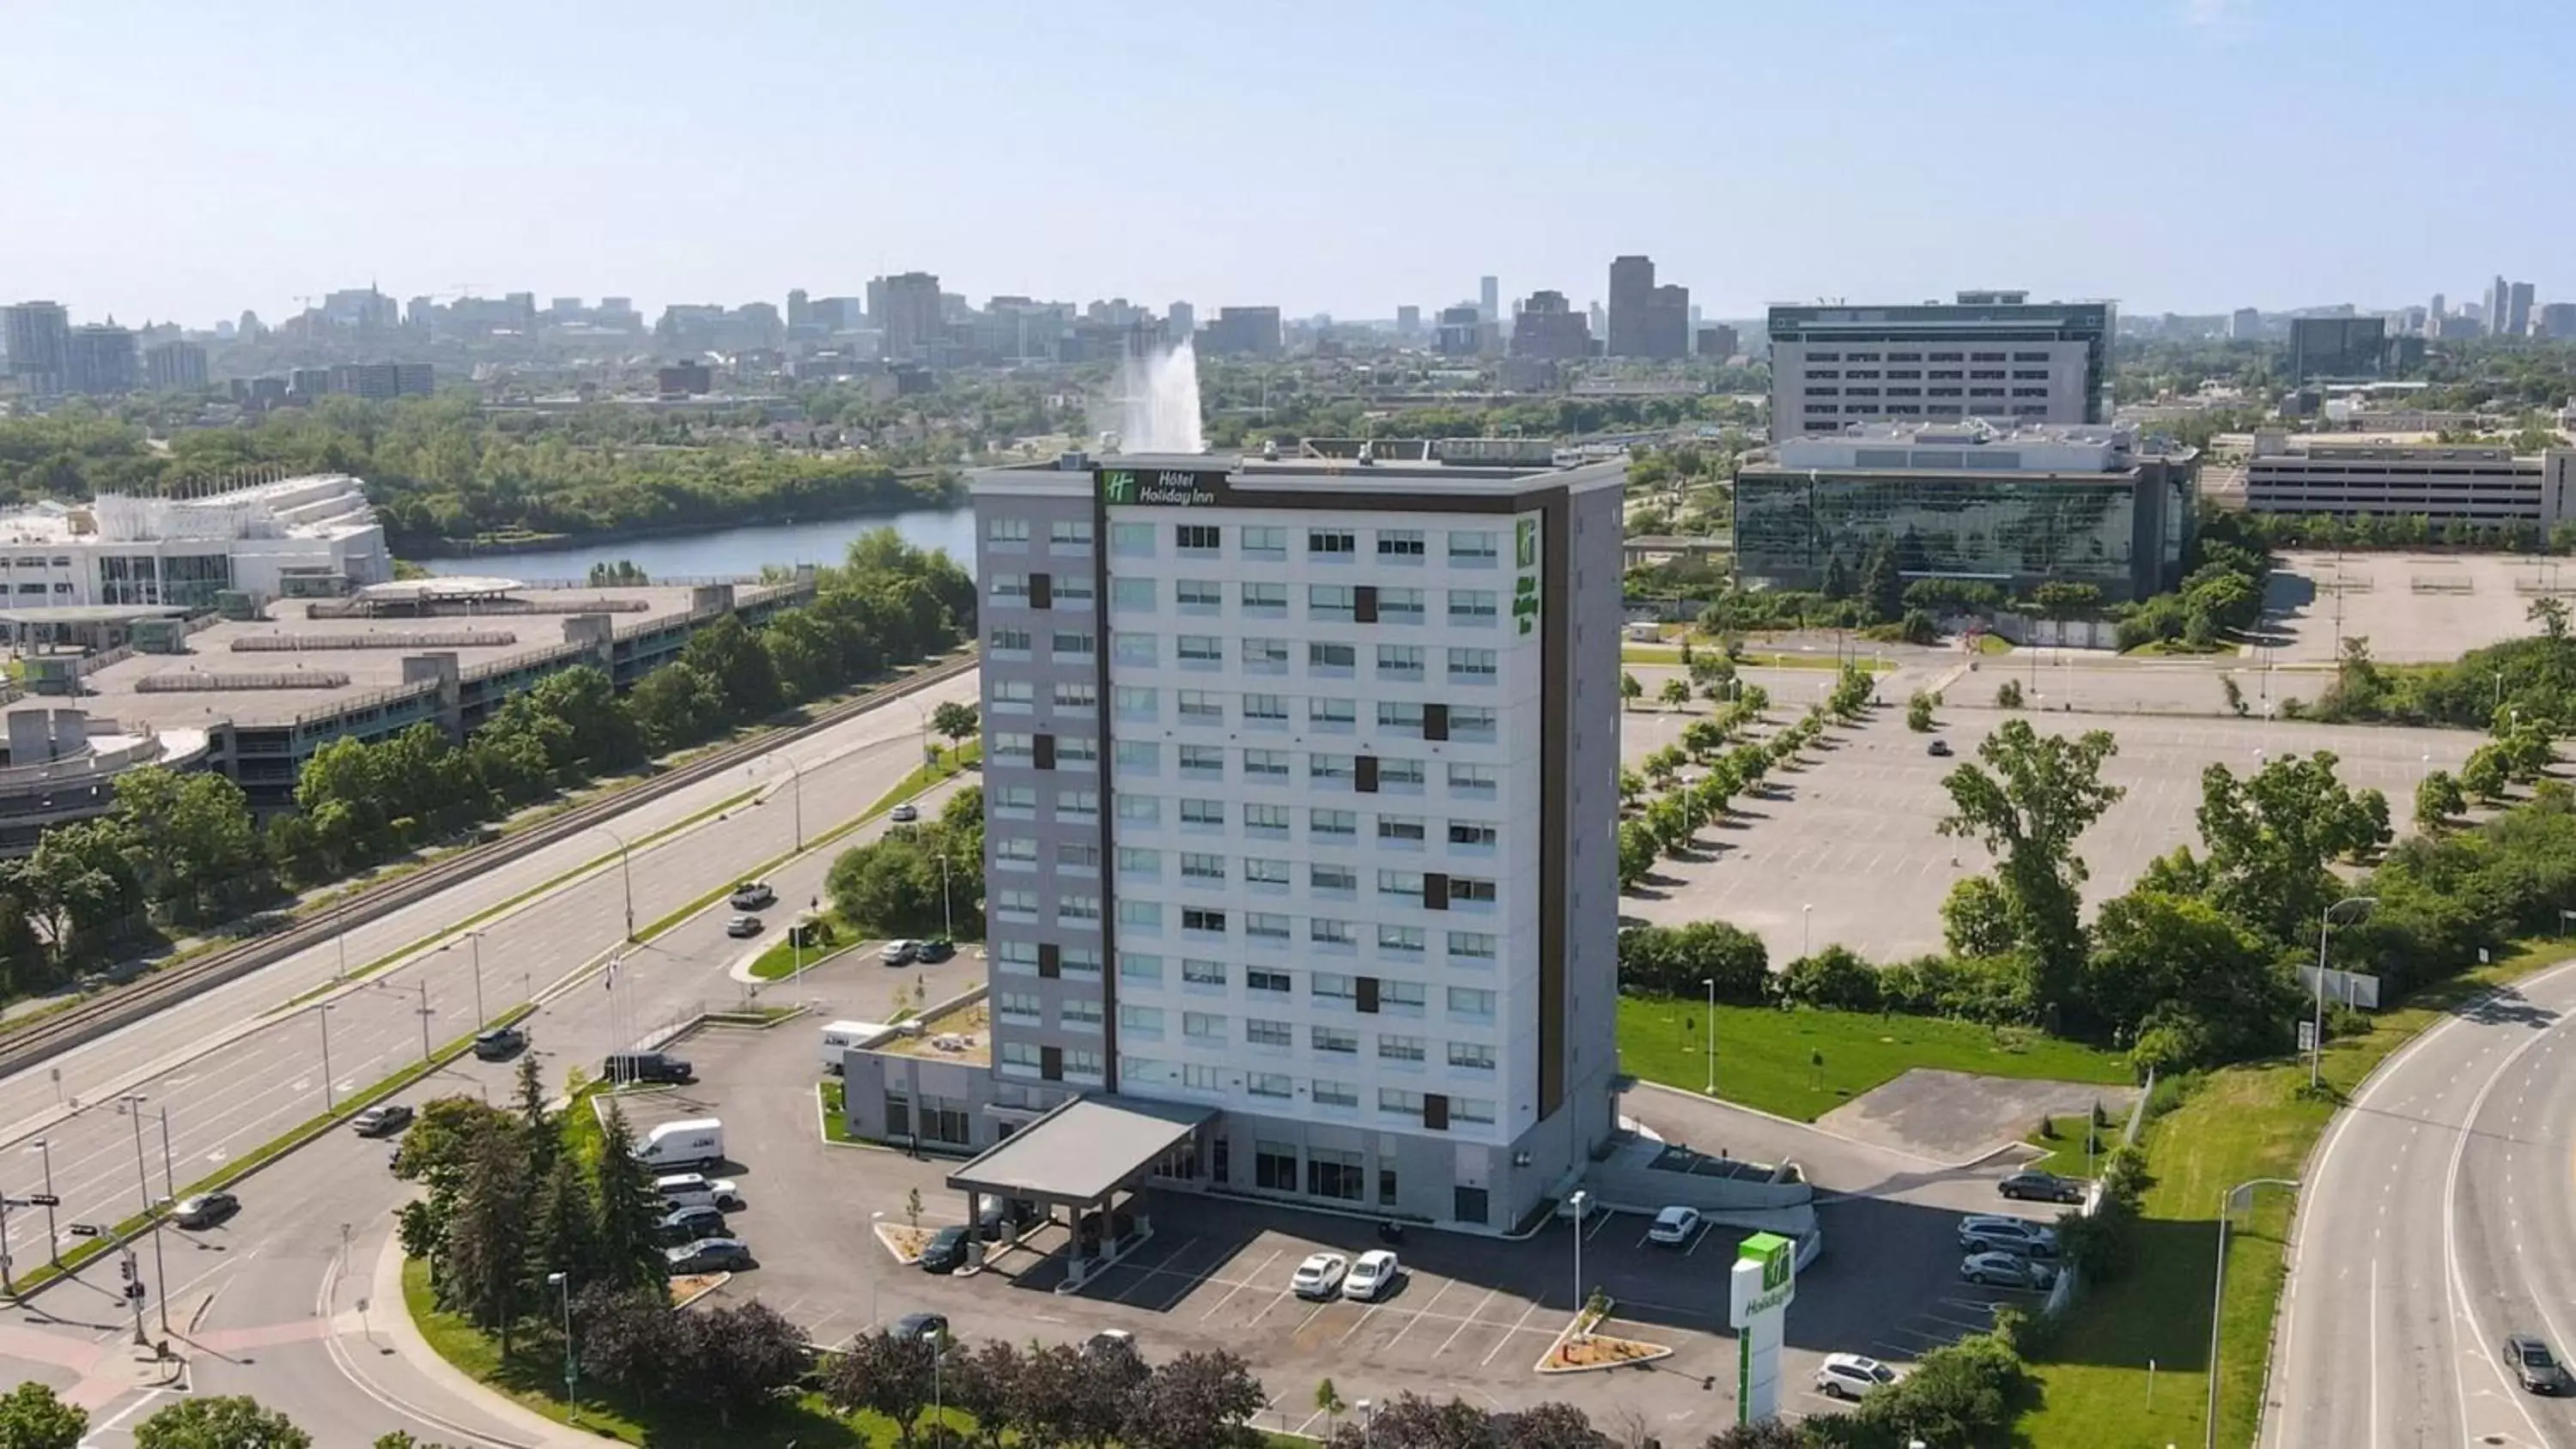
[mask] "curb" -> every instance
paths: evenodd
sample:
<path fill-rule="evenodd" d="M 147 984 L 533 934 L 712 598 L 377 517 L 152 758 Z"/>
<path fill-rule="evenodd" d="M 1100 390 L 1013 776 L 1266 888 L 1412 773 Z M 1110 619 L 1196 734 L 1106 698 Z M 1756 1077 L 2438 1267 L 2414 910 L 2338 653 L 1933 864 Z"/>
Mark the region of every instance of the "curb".
<path fill-rule="evenodd" d="M 1968 1171 L 2000 1153 L 2024 1144 L 2008 1142 L 1958 1162 L 1946 1162 L 1915 1152 L 1851 1136 L 1811 1122 L 1804 1122 L 1745 1105 L 1723 1097 L 1713 1097 L 1649 1080 L 1639 1079 L 1637 1085 L 1705 1105 L 1713 1105 L 1766 1120 L 1779 1125 L 1809 1132 L 1859 1148 L 1888 1153 L 1949 1172 Z"/>

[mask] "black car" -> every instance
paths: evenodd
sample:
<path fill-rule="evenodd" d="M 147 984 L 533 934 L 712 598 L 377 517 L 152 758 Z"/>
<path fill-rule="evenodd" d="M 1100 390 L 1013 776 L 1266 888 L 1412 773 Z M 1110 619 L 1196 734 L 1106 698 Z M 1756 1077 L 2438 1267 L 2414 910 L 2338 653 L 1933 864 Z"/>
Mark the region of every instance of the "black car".
<path fill-rule="evenodd" d="M 2066 1203 L 2081 1203 L 2086 1195 L 2086 1185 L 2081 1181 L 2038 1170 L 2025 1170 L 2008 1175 L 1998 1182 L 1997 1189 L 2000 1196 L 2013 1199 Z"/>
<path fill-rule="evenodd" d="M 660 1219 L 655 1228 L 664 1246 L 679 1246 L 705 1239 L 730 1238 L 725 1218 L 719 1210 L 709 1205 L 675 1210 Z"/>
<path fill-rule="evenodd" d="M 2521 1386 L 2528 1392 L 2539 1395 L 2559 1395 L 2567 1392 L 2570 1386 L 2570 1377 L 2542 1340 L 2533 1335 L 2515 1335 L 2505 1340 L 2505 1354 Z"/>
<path fill-rule="evenodd" d="M 1944 739 L 1936 738 L 1928 744 L 1927 754 L 1933 757 L 1950 757 L 1953 753 L 1952 747 Z"/>
<path fill-rule="evenodd" d="M 656 1051 L 611 1054 L 603 1060 L 603 1074 L 610 1082 L 622 1084 L 642 1083 L 686 1085 L 695 1082 L 694 1070 L 690 1062 Z"/>
<path fill-rule="evenodd" d="M 941 1313 L 915 1312 L 899 1318 L 888 1330 L 888 1337 L 899 1341 L 927 1339 L 935 1343 L 945 1341 L 950 1335 L 949 1322 Z"/>
<path fill-rule="evenodd" d="M 727 1238 L 710 1238 L 668 1248 L 664 1251 L 668 1271 L 674 1275 L 697 1274 L 750 1269 L 757 1266 L 747 1245 L 738 1240 Z"/>
<path fill-rule="evenodd" d="M 952 958 L 956 950 L 954 943 L 944 938 L 935 938 L 922 942 L 918 947 L 915 960 L 922 963 L 936 963 Z"/>
<path fill-rule="evenodd" d="M 473 1053 L 479 1060 L 496 1061 L 507 1059 L 525 1048 L 528 1040 L 526 1033 L 515 1027 L 499 1027 L 479 1033 L 473 1041 Z"/>
<path fill-rule="evenodd" d="M 414 1118 L 414 1109 L 406 1104 L 386 1103 L 370 1107 L 360 1112 L 352 1121 L 353 1130 L 361 1137 L 383 1137 L 392 1135 L 411 1123 Z"/>
<path fill-rule="evenodd" d="M 953 1273 L 966 1265 L 973 1234 L 969 1226 L 953 1225 L 939 1229 L 922 1252 L 918 1263 L 926 1271 L 939 1274 Z"/>
<path fill-rule="evenodd" d="M 240 1201 L 230 1192 L 216 1190 L 184 1198 L 176 1204 L 173 1217 L 178 1227 L 191 1229 L 208 1227 L 224 1221 L 239 1211 Z"/>

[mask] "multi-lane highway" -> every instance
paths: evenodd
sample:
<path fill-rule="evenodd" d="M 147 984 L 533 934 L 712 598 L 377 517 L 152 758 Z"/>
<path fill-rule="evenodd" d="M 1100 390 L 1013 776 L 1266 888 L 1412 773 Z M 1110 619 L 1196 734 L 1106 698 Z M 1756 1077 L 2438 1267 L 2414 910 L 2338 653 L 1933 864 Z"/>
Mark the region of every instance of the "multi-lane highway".
<path fill-rule="evenodd" d="M 459 935 L 333 990 L 341 944 L 330 940 L 0 1083 L 0 1192 L 17 1199 L 50 1187 L 62 1200 L 52 1228 L 124 1218 L 173 1179 L 183 1186 L 324 1110 L 326 1098 L 361 1088 L 421 1058 L 424 1023 L 433 1045 L 462 1036 L 484 1018 L 531 999 L 542 1003 L 528 1026 L 553 1089 L 576 1067 L 595 1073 L 604 1053 L 743 992 L 725 971 L 746 945 L 726 938 L 721 904 L 641 946 L 624 945 L 630 879 L 635 921 L 643 925 L 793 848 L 799 812 L 808 839 L 866 808 L 919 763 L 924 714 L 939 701 L 975 699 L 971 671 L 618 816 L 606 827 L 547 847 L 347 933 L 352 968 L 394 954 L 561 875 L 564 881 Z M 323 1442 L 362 1442 L 399 1423 L 396 1405 L 440 1402 L 438 1383 L 333 1331 L 352 1315 L 403 1189 L 386 1171 L 387 1147 L 337 1131 L 242 1183 L 243 1215 L 214 1233 L 165 1233 L 166 1286 L 147 1246 L 140 1255 L 156 1337 L 161 1308 L 206 1351 L 191 1356 L 200 1388 L 225 1381 L 346 1433 L 323 1434 Z M 17 1375 L 82 1386 L 85 1397 L 116 1413 L 114 1342 L 121 1336 L 116 1264 L 104 1258 L 0 1330 L 0 1356 Z M 820 891 L 832 849 L 774 871 L 780 923 Z M 513 1066 L 463 1061 L 406 1098 L 458 1089 L 506 1093 Z M 19 1270 L 43 1264 L 50 1251 L 45 1213 L 11 1212 L 6 1242 Z M 427 1423 L 442 1435 L 489 1428 L 451 1394 Z M 692 824 L 689 817 L 749 791 L 757 797 Z M 352 1252 L 350 1281 L 339 1281 L 343 1246 Z M 635 847 L 621 863 L 618 836 Z"/>
<path fill-rule="evenodd" d="M 2528 1396 L 2502 1358 L 2507 1334 L 2542 1334 L 2563 1358 L 2576 1343 L 2576 1091 L 2576 966 L 2556 968 L 2472 1005 L 2407 1046 L 2365 1084 L 2322 1142 L 2304 1186 L 2264 1425 L 2266 1446 L 2389 1449 L 2427 1445 L 2576 1446 L 2576 1400 Z"/>

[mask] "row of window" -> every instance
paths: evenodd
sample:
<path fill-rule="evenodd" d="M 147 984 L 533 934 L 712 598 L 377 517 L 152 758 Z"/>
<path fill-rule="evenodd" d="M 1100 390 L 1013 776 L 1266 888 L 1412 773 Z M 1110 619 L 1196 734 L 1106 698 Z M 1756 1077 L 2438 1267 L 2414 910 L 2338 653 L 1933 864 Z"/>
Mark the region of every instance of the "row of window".
<path fill-rule="evenodd" d="M 1441 722 L 1447 737 L 1474 742 L 1496 734 L 1500 717 L 1493 707 L 1448 705 Z M 1432 707 L 1419 702 L 1380 700 L 1374 706 L 1378 728 L 1417 733 L 1424 731 Z M 1306 722 L 1322 730 L 1357 726 L 1357 700 L 1306 696 Z M 1181 690 L 1173 692 L 1180 719 L 1199 722 L 1222 722 L 1227 715 L 1227 695 L 1210 691 Z M 1240 695 L 1239 716 L 1247 723 L 1285 723 L 1292 718 L 1291 695 L 1252 692 Z M 1162 693 L 1153 687 L 1120 686 L 1112 694 L 1120 716 L 1138 719 L 1159 719 Z M 998 715 L 1034 705 L 1034 684 L 1026 679 L 994 680 L 991 701 Z M 1051 689 L 1051 704 L 1060 709 L 1096 708 L 1095 684 L 1058 682 Z M 1151 768 L 1157 764 L 1153 742 L 1121 741 L 1119 763 Z M 1406 656 L 1380 654 L 1379 669 L 1390 675 L 1401 671 Z M 1058 757 L 1064 758 L 1068 737 L 1059 736 Z"/>
<path fill-rule="evenodd" d="M 1888 352 L 1883 355 L 1875 352 L 1833 352 L 1811 351 L 1804 355 L 1807 362 L 1962 362 L 2003 362 L 2008 360 L 2004 352 L 1979 352 L 1963 353 L 1956 351 L 1910 352 Z M 2014 362 L 2049 362 L 2050 354 L 2042 352 L 2013 352 L 2008 359 Z"/>
<path fill-rule="evenodd" d="M 1446 678 L 1454 682 L 1491 683 L 1499 676 L 1499 650 L 1448 646 L 1441 655 Z M 1237 641 L 1239 659 L 1247 672 L 1286 672 L 1292 655 L 1291 640 L 1247 637 Z M 1114 636 L 1117 662 L 1137 667 L 1157 667 L 1161 659 L 1160 636 L 1120 631 Z M 1212 635 L 1176 635 L 1175 662 L 1223 664 L 1226 640 Z M 1095 655 L 1097 640 L 1091 631 L 1051 631 L 1046 643 L 1052 659 L 1088 659 Z M 1420 646 L 1388 646 L 1377 653 L 1381 669 L 1405 672 L 1410 678 L 1426 677 L 1429 657 Z M 1343 670 L 1355 668 L 1358 656 L 1355 644 L 1316 642 L 1307 646 L 1309 668 Z M 1038 640 L 1031 629 L 1003 626 L 988 631 L 987 648 L 1005 655 L 1031 655 Z M 1152 689 L 1137 692 L 1150 697 Z"/>
<path fill-rule="evenodd" d="M 1207 1093 L 1227 1093 L 1230 1081 L 1239 1081 L 1251 1097 L 1282 1101 L 1292 1100 L 1297 1091 L 1295 1080 L 1286 1074 L 1236 1071 L 1221 1066 L 1170 1062 L 1122 1053 L 1120 1057 L 1121 1084 Z M 1450 1123 L 1489 1125 L 1495 1121 L 1495 1103 L 1491 1098 L 1447 1097 L 1398 1088 L 1379 1088 L 1376 1094 L 1378 1112 L 1444 1127 Z M 1360 1088 L 1353 1084 L 1318 1078 L 1308 1084 L 1309 1099 L 1318 1107 L 1357 1110 L 1361 1104 Z M 1309 1182 L 1314 1195 L 1356 1199 L 1360 1196 L 1361 1170 L 1356 1162 L 1337 1164 L 1342 1182 Z M 1289 1169 L 1283 1181 L 1267 1168 L 1276 1156 L 1265 1154 L 1259 1162 L 1266 1167 L 1255 1185 L 1285 1191 L 1298 1191 L 1293 1173 L 1294 1148 L 1287 1148 Z M 1435 1099 L 1442 1104 L 1434 1124 L 1431 1104 Z M 1321 1158 L 1336 1155 L 1317 1149 L 1311 1156 Z M 1310 1168 L 1328 1165 L 1312 1160 Z"/>
<path fill-rule="evenodd" d="M 1306 585 L 1306 617 L 1337 622 L 1421 623 L 1428 617 L 1426 589 L 1413 587 L 1380 587 L 1373 589 L 1374 619 L 1361 620 L 1362 586 L 1335 584 Z M 1290 607 L 1290 586 L 1283 582 L 1243 581 L 1236 588 L 1237 605 L 1246 617 L 1286 618 Z M 1173 601 L 1180 613 L 1212 616 L 1222 613 L 1225 603 L 1225 585 L 1215 580 L 1171 579 Z M 1159 608 L 1164 579 L 1129 575 L 1111 579 L 1111 607 L 1117 612 L 1150 612 Z M 1450 621 L 1462 623 L 1489 621 L 1500 615 L 1500 594 L 1490 589 L 1446 589 L 1445 612 Z M 993 594 L 1000 599 L 1025 597 L 1029 589 L 1026 575 L 997 575 Z M 1060 585 L 1054 596 L 1065 597 Z"/>
<path fill-rule="evenodd" d="M 1121 876 L 1141 880 L 1161 880 L 1165 853 L 1153 847 L 1119 846 L 1116 866 Z M 1498 827 L 1488 822 L 1453 820 L 1446 823 L 1446 837 L 1453 849 L 1491 851 L 1498 843 Z M 1357 891 L 1357 875 L 1348 865 L 1318 861 L 1310 865 L 1308 887 L 1320 894 L 1347 895 Z M 996 834 L 990 843 L 997 866 L 1034 868 L 1038 859 L 1038 842 L 1031 837 Z M 1294 872 L 1289 861 L 1248 857 L 1241 861 L 1237 878 L 1254 885 L 1290 886 Z M 1215 882 L 1229 878 L 1224 857 L 1202 853 L 1183 853 L 1179 872 L 1184 880 Z M 1086 841 L 1059 841 L 1054 859 L 1058 868 L 1097 871 L 1101 863 L 1099 846 Z M 1418 842 L 1424 839 L 1418 818 L 1382 817 L 1393 829 L 1409 833 L 1385 836 L 1390 841 Z M 1418 879 L 1397 893 L 1419 895 L 1422 887 Z"/>
<path fill-rule="evenodd" d="M 1286 841 L 1292 837 L 1293 810 L 1290 806 L 1246 801 L 1239 806 L 1246 837 Z M 1352 810 L 1312 807 L 1306 811 L 1309 839 L 1318 844 L 1354 844 L 1359 838 L 1359 814 Z M 989 787 L 987 799 L 996 819 L 1032 818 L 1039 802 L 1035 786 L 1004 784 Z M 1430 829 L 1422 815 L 1380 814 L 1375 816 L 1375 836 L 1381 844 L 1404 845 L 1426 843 Z M 1087 788 L 1057 790 L 1053 802 L 1055 819 L 1096 821 L 1099 814 L 1099 791 Z M 1215 800 L 1186 799 L 1178 802 L 1176 817 L 1182 825 L 1221 828 L 1227 824 L 1227 803 Z M 1122 795 L 1122 820 L 1141 825 L 1158 825 L 1164 817 L 1159 798 Z M 1448 824 L 1453 843 L 1470 846 L 1491 845 L 1493 827 L 1479 822 L 1453 821 Z M 1147 803 L 1123 804 L 1132 799 Z"/>
<path fill-rule="evenodd" d="M 1375 1012 L 1385 1005 L 1424 1007 L 1428 1001 L 1422 984 L 1317 970 L 1310 974 L 1310 999 L 1322 1005 Z M 1169 984 L 1166 959 L 1151 952 L 1122 950 L 1117 954 L 1121 988 L 1160 988 Z M 1477 968 L 1493 964 L 1498 952 L 1498 937 L 1489 933 L 1454 931 L 1445 933 L 1446 960 L 1461 967 Z M 1218 959 L 1184 958 L 1178 962 L 1179 983 L 1185 987 L 1231 989 L 1231 965 Z M 1294 994 L 1293 973 L 1273 966 L 1247 966 L 1246 990 Z M 1490 1002 L 1476 1008 L 1475 1014 L 1491 1014 Z M 1032 951 L 1027 958 L 1032 965 L 1038 959 Z"/>
<path fill-rule="evenodd" d="M 2008 406 L 1999 402 L 1980 401 L 1966 406 L 1949 403 L 1916 404 L 1895 402 L 1881 404 L 1856 402 L 1842 405 L 1831 403 L 1807 402 L 1803 411 L 1811 417 L 1841 413 L 1851 415 L 2006 416 L 2045 416 L 2050 409 L 2047 403 L 2019 403 Z"/>
<path fill-rule="evenodd" d="M 1243 525 L 1235 527 L 1237 555 L 1248 560 L 1284 561 L 1292 546 L 1292 529 L 1277 525 Z M 1499 559 L 1500 534 L 1491 530 L 1448 530 L 1442 540 L 1447 558 L 1456 563 L 1489 564 Z M 1308 556 L 1327 560 L 1357 557 L 1363 535 L 1356 529 L 1318 525 L 1303 530 L 1303 550 Z M 1434 541 L 1421 529 L 1378 529 L 1367 535 L 1376 556 L 1390 561 L 1428 558 Z M 1171 524 L 1173 549 L 1182 556 L 1219 556 L 1225 551 L 1225 526 L 1207 523 Z M 1111 552 L 1123 556 L 1151 556 L 1155 551 L 1155 523 L 1118 521 L 1111 526 Z"/>
<path fill-rule="evenodd" d="M 1227 937 L 1239 919 L 1246 939 L 1259 944 L 1284 945 L 1296 938 L 1295 919 L 1281 912 L 1233 912 L 1218 906 L 1184 905 L 1169 911 L 1163 902 L 1125 897 L 1116 902 L 1119 929 L 1135 935 L 1160 935 L 1168 914 L 1187 937 Z M 1095 930 L 1101 917 L 1101 898 L 1095 894 L 997 886 L 989 892 L 989 907 L 997 920 L 1037 923 L 1044 903 L 1052 903 L 1054 924 Z M 1305 941 L 1311 946 L 1356 949 L 1366 932 L 1383 951 L 1418 954 L 1427 949 L 1427 937 L 1419 928 L 1386 926 L 1371 928 L 1365 923 L 1317 916 L 1306 919 Z M 1494 881 L 1425 872 L 1412 892 L 1385 891 L 1425 910 L 1447 910 L 1460 903 L 1489 906 L 1497 901 Z"/>
<path fill-rule="evenodd" d="M 1048 540 L 1051 548 L 1080 550 L 1091 548 L 1095 538 L 1093 521 L 1087 518 L 1055 519 L 1049 525 Z M 1031 521 L 1025 517 L 992 516 L 986 519 L 985 535 L 988 542 L 1006 545 L 1026 545 L 1032 538 Z"/>
<path fill-rule="evenodd" d="M 1152 1005 L 1123 1002 L 1118 1011 L 1122 1040 L 1162 1039 L 1176 1018 L 1182 1041 L 1221 1050 L 1235 1044 L 1234 1018 L 1227 1014 L 1187 1010 L 1171 1011 Z M 1299 1037 L 1293 1022 L 1245 1016 L 1240 1037 L 1242 1045 L 1293 1052 Z M 1307 1047 L 1317 1056 L 1359 1056 L 1362 1044 L 1360 1032 L 1338 1025 L 1315 1023 L 1306 1028 Z M 1382 1061 L 1412 1064 L 1427 1062 L 1431 1045 L 1420 1036 L 1380 1033 L 1375 1035 L 1375 1056 Z M 1447 1066 L 1464 1071 L 1491 1072 L 1496 1067 L 1496 1048 L 1488 1043 L 1449 1040 L 1443 1046 Z M 1029 993 L 1012 998 L 1028 1014 L 1014 1019 L 1034 1021 L 1040 1017 L 1038 996 Z M 1473 995 L 1474 988 L 1451 988 L 1453 1016 L 1491 1015 L 1490 1001 L 1481 1013 L 1453 1004 L 1462 991 Z M 997 1003 L 997 1015 L 1011 1016 Z"/>

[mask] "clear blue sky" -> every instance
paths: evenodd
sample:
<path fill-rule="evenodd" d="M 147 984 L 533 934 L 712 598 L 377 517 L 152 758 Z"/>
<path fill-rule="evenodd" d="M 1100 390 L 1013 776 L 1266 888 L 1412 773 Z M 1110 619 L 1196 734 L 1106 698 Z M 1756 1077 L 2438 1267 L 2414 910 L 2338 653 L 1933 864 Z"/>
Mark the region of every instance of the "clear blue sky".
<path fill-rule="evenodd" d="M 14 87 L 0 176 L 0 297 L 54 296 L 86 320 L 286 314 L 295 296 L 379 280 L 386 291 L 633 295 L 641 305 L 854 293 L 876 272 L 927 268 L 960 293 L 1259 304 L 1356 318 L 1463 299 L 1492 271 L 1509 297 L 1552 286 L 1580 303 L 1603 296 L 1611 255 L 1645 250 L 1714 317 L 1822 295 L 1888 301 L 2001 284 L 2150 311 L 2475 297 L 2496 271 L 2536 281 L 2543 299 L 2576 296 L 2576 204 L 2559 173 L 2576 103 L 2563 77 L 2576 20 L 2565 0 L 2480 0 L 2438 7 L 2384 0 L 1491 0 L 713 2 L 444 0 L 420 6 L 17 0 L 0 25 Z"/>

